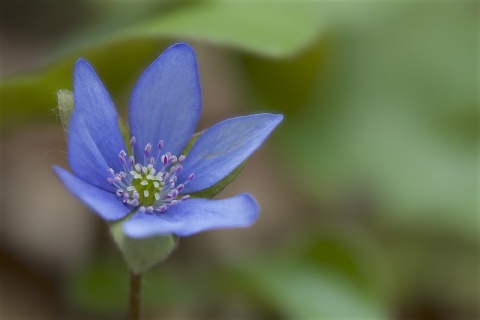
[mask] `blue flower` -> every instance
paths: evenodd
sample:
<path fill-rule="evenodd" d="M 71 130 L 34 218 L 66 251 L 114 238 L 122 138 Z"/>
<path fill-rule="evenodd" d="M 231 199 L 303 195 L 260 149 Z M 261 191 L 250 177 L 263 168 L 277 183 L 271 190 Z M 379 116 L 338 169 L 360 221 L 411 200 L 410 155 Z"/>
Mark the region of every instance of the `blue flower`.
<path fill-rule="evenodd" d="M 187 155 L 181 154 L 194 133 L 201 113 L 201 94 L 195 55 L 191 47 L 185 44 L 176 44 L 165 51 L 141 76 L 131 96 L 129 111 L 130 148 L 127 149 L 119 128 L 117 112 L 106 90 L 90 65 L 84 60 L 80 60 L 75 64 L 74 81 L 74 111 L 71 117 L 68 133 L 68 160 L 73 174 L 59 167 L 54 167 L 54 171 L 67 188 L 78 198 L 105 220 L 110 221 L 122 219 L 132 213 L 131 217 L 123 223 L 124 232 L 128 237 L 137 238 L 173 234 L 180 236 L 188 236 L 205 230 L 250 226 L 256 219 L 260 209 L 251 194 L 241 194 L 227 199 L 213 200 L 188 196 L 213 186 L 239 166 L 256 150 L 282 119 L 282 115 L 268 114 L 257 114 L 229 119 L 212 126 L 200 135 Z"/>

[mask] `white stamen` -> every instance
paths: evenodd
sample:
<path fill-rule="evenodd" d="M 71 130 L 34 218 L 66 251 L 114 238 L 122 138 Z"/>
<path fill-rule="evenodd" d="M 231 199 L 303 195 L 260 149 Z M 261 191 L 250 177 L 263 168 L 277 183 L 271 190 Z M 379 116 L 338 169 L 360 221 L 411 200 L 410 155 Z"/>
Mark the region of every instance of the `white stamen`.
<path fill-rule="evenodd" d="M 187 194 L 177 200 L 187 183 L 194 179 L 195 175 L 191 173 L 184 182 L 177 184 L 177 175 L 183 168 L 181 164 L 186 160 L 186 156 L 182 155 L 178 157 L 167 152 L 161 156 L 160 151 L 164 146 L 164 140 L 158 141 L 158 152 L 156 157 L 149 157 L 152 147 L 150 143 L 145 146 L 143 163 L 136 163 L 133 151 L 136 141 L 135 136 L 129 140 L 132 147 L 132 155 L 128 156 L 124 150 L 119 151 L 119 161 L 123 167 L 123 171 L 116 172 L 112 167 L 108 169 L 111 177 L 106 178 L 108 182 L 117 188 L 115 193 L 125 205 L 131 206 L 138 209 L 139 212 L 158 213 L 166 212 L 169 206 L 174 206 L 180 201 L 185 201 L 190 198 Z M 153 193 L 153 197 L 149 196 Z"/>

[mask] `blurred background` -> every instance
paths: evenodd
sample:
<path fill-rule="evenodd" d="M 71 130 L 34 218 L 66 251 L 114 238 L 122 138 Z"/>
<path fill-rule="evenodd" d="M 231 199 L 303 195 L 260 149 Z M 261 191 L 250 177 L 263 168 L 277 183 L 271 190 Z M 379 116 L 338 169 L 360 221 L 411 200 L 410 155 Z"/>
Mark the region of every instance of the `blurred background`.
<path fill-rule="evenodd" d="M 128 273 L 105 223 L 67 192 L 53 174 L 51 165 L 67 166 L 65 137 L 56 106 L 56 90 L 72 88 L 73 63 L 82 56 L 92 63 L 125 120 L 130 92 L 141 73 L 166 47 L 181 40 L 190 43 L 197 53 L 203 97 L 203 112 L 199 131 L 228 117 L 259 112 L 284 113 L 285 120 L 250 161 L 238 179 L 219 195 L 220 199 L 242 192 L 254 193 L 262 208 L 260 219 L 252 228 L 209 232 L 182 239 L 170 258 L 144 276 L 144 315 L 150 319 L 480 319 L 480 291 L 478 183 L 479 31 L 479 6 L 477 1 L 290 1 L 66 1 L 0 1 L 1 105 L 0 142 L 0 314 L 2 319 L 119 319 L 125 316 Z"/>

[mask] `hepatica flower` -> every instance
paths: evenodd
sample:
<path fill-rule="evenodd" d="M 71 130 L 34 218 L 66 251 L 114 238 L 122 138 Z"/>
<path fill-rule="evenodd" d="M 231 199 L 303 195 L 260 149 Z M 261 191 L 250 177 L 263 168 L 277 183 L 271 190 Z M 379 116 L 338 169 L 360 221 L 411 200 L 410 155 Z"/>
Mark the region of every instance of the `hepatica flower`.
<path fill-rule="evenodd" d="M 164 52 L 141 76 L 132 94 L 129 109 L 130 141 L 124 142 L 119 128 L 117 112 L 106 90 L 90 65 L 84 60 L 80 60 L 75 64 L 74 81 L 74 111 L 70 120 L 68 132 L 68 160 L 73 173 L 54 166 L 54 171 L 67 188 L 78 198 L 105 220 L 114 221 L 130 216 L 123 224 L 123 232 L 130 238 L 143 238 L 162 235 L 188 236 L 205 230 L 250 226 L 256 219 L 260 210 L 256 202 L 249 194 L 241 194 L 227 199 L 215 200 L 196 197 L 200 192 L 214 186 L 240 166 L 261 144 L 282 119 L 282 115 L 268 114 L 257 114 L 229 119 L 212 126 L 200 135 L 187 154 L 182 154 L 195 131 L 201 113 L 201 96 L 195 54 L 187 44 L 176 44 Z"/>

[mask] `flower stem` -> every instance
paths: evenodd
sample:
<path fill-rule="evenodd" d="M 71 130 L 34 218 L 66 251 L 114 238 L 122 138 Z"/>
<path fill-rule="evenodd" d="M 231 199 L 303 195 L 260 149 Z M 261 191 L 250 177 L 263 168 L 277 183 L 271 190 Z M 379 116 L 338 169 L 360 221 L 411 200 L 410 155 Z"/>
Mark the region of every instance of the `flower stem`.
<path fill-rule="evenodd" d="M 129 296 L 129 313 L 128 320 L 140 320 L 140 313 L 141 291 L 141 280 L 142 274 L 137 274 L 130 271 L 130 282 L 129 287 L 130 285 Z"/>

